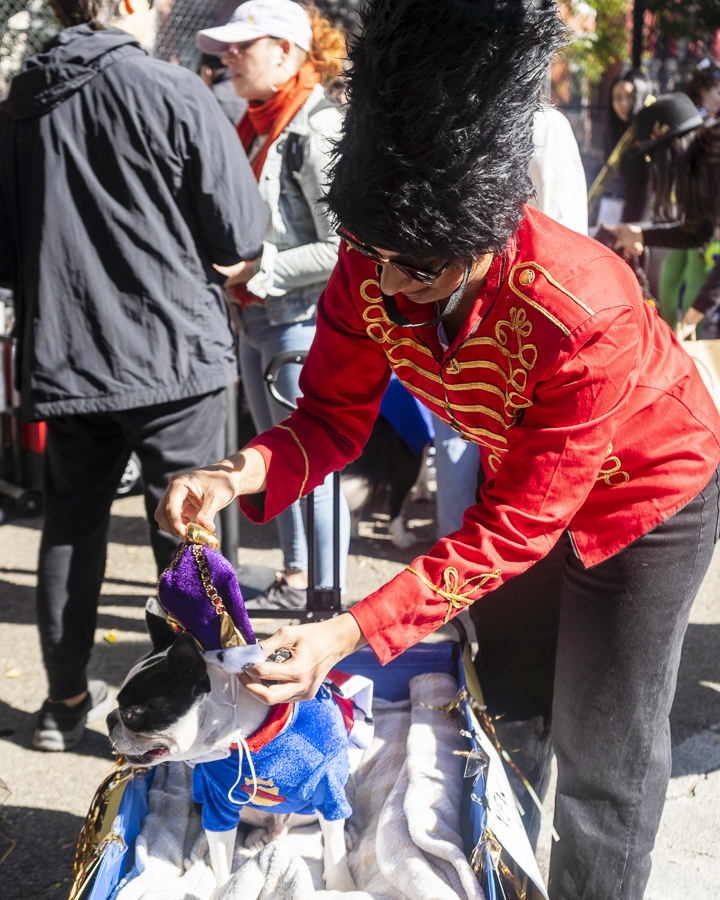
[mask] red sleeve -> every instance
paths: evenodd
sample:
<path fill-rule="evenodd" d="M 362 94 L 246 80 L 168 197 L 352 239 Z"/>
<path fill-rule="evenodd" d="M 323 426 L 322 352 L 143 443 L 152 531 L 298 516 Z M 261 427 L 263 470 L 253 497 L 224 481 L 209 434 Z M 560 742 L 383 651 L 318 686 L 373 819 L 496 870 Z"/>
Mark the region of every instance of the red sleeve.
<path fill-rule="evenodd" d="M 382 345 L 369 337 L 356 300 L 364 285 L 363 280 L 353 268 L 359 260 L 349 260 L 344 245 L 340 251 L 337 264 L 319 301 L 315 337 L 300 376 L 301 397 L 296 411 L 274 428 L 257 437 L 248 445 L 260 451 L 265 461 L 268 485 L 263 504 L 259 494 L 239 498 L 241 509 L 253 522 L 266 522 L 321 483 L 328 473 L 339 469 L 359 455 L 367 440 L 376 418 L 381 399 L 390 377 L 389 365 Z"/>
<path fill-rule="evenodd" d="M 481 492 L 481 502 L 467 509 L 461 530 L 437 542 L 427 555 L 417 558 L 408 568 L 350 610 L 379 660 L 385 663 L 432 632 L 459 611 L 545 556 L 571 521 L 595 483 L 612 440 L 616 421 L 637 382 L 641 344 L 639 326 L 632 309 L 614 309 L 596 315 L 566 339 L 552 374 L 536 387 L 534 403 L 508 432 L 508 450 L 496 475 L 491 474 Z"/>

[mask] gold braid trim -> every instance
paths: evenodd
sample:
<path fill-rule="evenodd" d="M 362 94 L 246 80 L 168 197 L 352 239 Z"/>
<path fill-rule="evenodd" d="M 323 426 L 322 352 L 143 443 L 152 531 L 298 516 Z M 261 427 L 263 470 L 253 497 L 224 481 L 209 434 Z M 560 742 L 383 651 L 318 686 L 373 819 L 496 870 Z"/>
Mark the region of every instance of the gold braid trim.
<path fill-rule="evenodd" d="M 502 570 L 482 574 L 468 579 L 460 585 L 458 571 L 453 567 L 446 568 L 443 572 L 443 587 L 436 586 L 410 565 L 406 569 L 420 579 L 425 585 L 448 601 L 448 609 L 443 623 L 448 623 L 452 609 L 465 609 L 476 599 L 470 596 L 489 581 L 499 578 Z M 461 591 L 469 586 L 469 590 Z"/>
<path fill-rule="evenodd" d="M 199 572 L 203 588 L 218 615 L 222 615 L 226 614 L 226 610 L 223 601 L 212 582 L 206 560 L 201 546 L 196 544 L 191 544 L 190 548 L 196 562 Z"/>
<path fill-rule="evenodd" d="M 305 486 L 309 477 L 309 462 L 307 454 L 302 444 L 297 436 L 292 429 L 287 426 L 281 424 L 276 427 L 289 431 L 301 452 L 305 463 L 305 476 L 303 480 L 298 498 L 299 500 L 303 497 Z"/>

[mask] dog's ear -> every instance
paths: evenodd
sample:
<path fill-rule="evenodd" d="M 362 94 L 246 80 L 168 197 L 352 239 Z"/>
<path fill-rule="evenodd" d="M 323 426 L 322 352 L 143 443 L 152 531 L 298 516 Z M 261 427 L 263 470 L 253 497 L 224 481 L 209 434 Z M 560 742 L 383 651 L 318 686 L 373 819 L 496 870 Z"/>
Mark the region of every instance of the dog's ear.
<path fill-rule="evenodd" d="M 169 650 L 166 659 L 166 669 L 171 678 L 180 684 L 191 687 L 198 692 L 208 692 L 210 688 L 210 681 L 207 671 L 207 666 L 195 638 L 186 631 L 176 637 Z"/>
<path fill-rule="evenodd" d="M 145 621 L 147 630 L 151 640 L 154 652 L 161 652 L 168 648 L 174 641 L 177 636 L 177 632 L 168 624 L 166 616 L 156 597 L 152 594 L 147 600 L 145 608 Z"/>
<path fill-rule="evenodd" d="M 153 646 L 153 652 L 160 652 L 166 649 L 174 642 L 178 635 L 171 627 L 164 618 L 146 610 L 145 615 L 146 626 Z"/>

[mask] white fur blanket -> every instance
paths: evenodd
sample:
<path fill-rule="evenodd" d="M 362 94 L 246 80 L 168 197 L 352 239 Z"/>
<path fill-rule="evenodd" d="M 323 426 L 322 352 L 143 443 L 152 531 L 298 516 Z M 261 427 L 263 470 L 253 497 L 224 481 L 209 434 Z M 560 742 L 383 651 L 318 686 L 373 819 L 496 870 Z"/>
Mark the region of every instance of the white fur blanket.
<path fill-rule="evenodd" d="M 374 700 L 375 735 L 373 742 L 354 765 L 347 793 L 354 812 L 346 826 L 349 865 L 358 889 L 347 894 L 323 889 L 320 833 L 317 823 L 293 830 L 286 839 L 270 843 L 253 855 L 242 846 L 239 832 L 231 880 L 218 891 L 207 858 L 207 844 L 199 816 L 191 800 L 189 769 L 182 764 L 168 764 L 157 769 L 149 796 L 149 809 L 135 844 L 133 867 L 111 896 L 113 900 L 319 900 L 464 900 L 484 900 L 484 895 L 462 849 L 460 818 L 464 758 L 452 752 L 466 747 L 455 722 L 431 707 L 445 704 L 457 693 L 457 684 L 448 674 L 424 674 L 412 679 L 410 702 L 391 703 Z"/>

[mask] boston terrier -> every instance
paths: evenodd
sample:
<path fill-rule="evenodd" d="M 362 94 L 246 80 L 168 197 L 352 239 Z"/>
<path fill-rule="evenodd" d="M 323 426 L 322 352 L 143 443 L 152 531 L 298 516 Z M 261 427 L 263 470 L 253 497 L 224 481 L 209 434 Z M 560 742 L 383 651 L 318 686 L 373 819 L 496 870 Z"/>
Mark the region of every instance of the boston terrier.
<path fill-rule="evenodd" d="M 184 761 L 193 767 L 193 799 L 202 803 L 203 824 L 208 838 L 210 862 L 219 887 L 230 878 L 237 827 L 240 819 L 267 826 L 266 841 L 283 836 L 289 827 L 317 813 L 323 838 L 323 877 L 327 889 L 347 891 L 355 889 L 346 858 L 344 821 L 352 812 L 343 790 L 349 774 L 348 746 L 353 704 L 342 696 L 342 688 L 324 684 L 313 701 L 268 707 L 246 691 L 238 675 L 242 669 L 266 657 L 259 645 L 203 650 L 194 636 L 183 631 L 164 649 L 139 661 L 130 671 L 118 695 L 118 708 L 108 715 L 107 724 L 113 748 L 133 766 L 148 767 L 167 761 Z M 259 831 L 250 833 L 245 845 L 257 848 Z"/>

